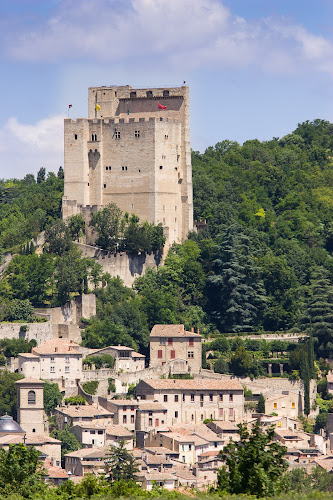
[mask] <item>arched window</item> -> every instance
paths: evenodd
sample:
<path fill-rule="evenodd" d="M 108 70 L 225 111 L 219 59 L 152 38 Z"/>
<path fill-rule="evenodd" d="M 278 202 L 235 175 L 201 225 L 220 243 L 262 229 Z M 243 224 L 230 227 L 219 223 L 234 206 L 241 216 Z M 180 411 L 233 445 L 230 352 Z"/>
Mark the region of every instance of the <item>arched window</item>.
<path fill-rule="evenodd" d="M 28 404 L 36 404 L 36 396 L 35 391 L 32 390 L 28 392 Z"/>

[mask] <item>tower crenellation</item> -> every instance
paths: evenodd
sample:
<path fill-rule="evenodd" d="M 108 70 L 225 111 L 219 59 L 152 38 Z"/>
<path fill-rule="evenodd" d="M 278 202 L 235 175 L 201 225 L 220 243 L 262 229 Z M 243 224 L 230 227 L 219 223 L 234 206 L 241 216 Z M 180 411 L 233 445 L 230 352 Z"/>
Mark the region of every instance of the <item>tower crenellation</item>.
<path fill-rule="evenodd" d="M 189 124 L 189 87 L 142 89 L 134 89 L 130 86 L 111 87 L 91 87 L 88 91 L 88 118 L 65 119 L 65 159 L 64 166 L 65 184 L 63 202 L 63 219 L 80 212 L 86 216 L 91 212 L 104 207 L 111 203 L 116 203 L 123 212 L 134 213 L 143 221 L 162 223 L 167 239 L 167 245 L 184 240 L 193 228 L 192 175 Z"/>

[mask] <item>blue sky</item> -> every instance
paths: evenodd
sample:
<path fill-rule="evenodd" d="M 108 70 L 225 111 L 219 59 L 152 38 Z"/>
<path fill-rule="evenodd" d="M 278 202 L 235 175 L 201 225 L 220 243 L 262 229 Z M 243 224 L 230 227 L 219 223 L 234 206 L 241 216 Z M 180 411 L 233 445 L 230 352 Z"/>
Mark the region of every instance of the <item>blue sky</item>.
<path fill-rule="evenodd" d="M 248 139 L 270 140 L 273 136 L 281 137 L 295 129 L 299 122 L 321 118 L 333 122 L 333 0 L 161 0 L 13 0 L 0 2 L 0 48 L 2 111 L 0 115 L 0 178 L 22 177 L 28 173 L 36 173 L 40 167 L 55 171 L 63 164 L 63 118 L 67 116 L 68 104 L 73 104 L 70 117 L 87 117 L 87 87 L 114 84 L 149 87 L 181 85 L 184 79 L 190 87 L 191 105 L 191 137 L 193 149 L 202 151 L 207 147 L 225 139 L 235 140 L 241 143 Z"/>

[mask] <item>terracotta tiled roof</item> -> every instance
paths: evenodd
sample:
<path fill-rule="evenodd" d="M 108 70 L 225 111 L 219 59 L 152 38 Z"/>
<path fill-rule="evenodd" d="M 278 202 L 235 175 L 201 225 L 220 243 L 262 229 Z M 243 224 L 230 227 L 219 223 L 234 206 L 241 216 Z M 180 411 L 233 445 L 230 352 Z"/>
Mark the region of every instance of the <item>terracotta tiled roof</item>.
<path fill-rule="evenodd" d="M 138 478 L 142 478 L 143 476 L 146 480 L 153 481 L 160 481 L 171 480 L 176 481 L 177 478 L 174 475 L 166 473 L 158 472 L 149 472 L 142 474 L 138 475 Z"/>
<path fill-rule="evenodd" d="M 208 451 L 203 453 L 199 455 L 199 458 L 203 458 L 214 457 L 220 456 L 219 454 L 219 450 L 210 450 L 212 451 Z"/>
<path fill-rule="evenodd" d="M 155 454 L 176 455 L 180 454 L 176 451 L 171 450 L 165 447 L 145 447 L 144 450 L 150 453 Z"/>
<path fill-rule="evenodd" d="M 140 400 L 139 404 L 139 408 L 137 408 L 141 411 L 145 411 L 168 410 L 163 405 L 157 402 L 151 401 L 153 402 L 146 401 L 148 402 L 143 401 L 142 403 Z"/>
<path fill-rule="evenodd" d="M 63 339 L 57 338 L 59 339 L 53 339 L 46 342 L 40 346 L 32 348 L 32 353 L 37 355 L 46 354 L 54 355 L 55 354 L 74 354 L 78 355 L 78 354 L 82 356 L 78 349 L 80 346 L 72 341 L 67 339 Z"/>
<path fill-rule="evenodd" d="M 31 353 L 19 353 L 18 356 L 26 358 L 39 359 L 39 356 L 36 355 Z"/>
<path fill-rule="evenodd" d="M 18 444 L 23 443 L 27 445 L 55 444 L 61 444 L 61 441 L 53 438 L 44 434 L 26 433 L 25 435 L 19 434 L 14 435 L 12 434 L 8 434 L 0 437 L 0 445 L 13 444 Z"/>
<path fill-rule="evenodd" d="M 43 465 L 47 471 L 47 476 L 51 479 L 68 479 L 68 474 L 65 470 L 58 466 L 53 466 L 49 461 L 45 461 Z"/>
<path fill-rule="evenodd" d="M 22 379 L 15 382 L 15 383 L 19 385 L 22 384 L 45 384 L 45 382 L 43 380 L 35 378 L 29 377 Z"/>
<path fill-rule="evenodd" d="M 111 436 L 126 437 L 133 437 L 133 434 L 122 426 L 120 425 L 108 425 L 106 428 L 106 434 Z"/>
<path fill-rule="evenodd" d="M 70 405 L 66 407 L 60 407 L 56 408 L 56 412 L 57 411 L 71 417 L 88 417 L 101 416 L 110 417 L 114 414 L 104 409 L 100 409 L 92 405 L 86 405 L 72 406 Z"/>
<path fill-rule="evenodd" d="M 333 470 L 333 456 L 328 456 L 324 458 L 315 458 L 314 461 L 316 463 L 321 467 L 327 471 L 330 472 Z"/>
<path fill-rule="evenodd" d="M 116 406 L 138 406 L 138 404 L 139 404 L 137 400 L 119 399 L 111 399 L 113 400 L 108 400 L 108 402 Z"/>
<path fill-rule="evenodd" d="M 182 435 L 188 435 L 190 436 L 194 434 L 206 440 L 215 442 L 220 440 L 216 433 L 209 428 L 204 424 L 183 424 L 185 425 L 170 426 L 170 431 L 175 432 Z"/>
<path fill-rule="evenodd" d="M 191 332 L 185 331 L 184 327 L 185 326 L 181 324 L 177 325 L 163 325 L 157 324 L 152 328 L 151 332 L 150 337 L 192 337 L 201 338 L 201 335 Z"/>
<path fill-rule="evenodd" d="M 148 380 L 146 379 L 142 381 L 154 389 L 174 389 L 203 390 L 238 390 L 243 391 L 243 388 L 241 384 L 238 380 L 206 379 L 191 379 L 187 380 L 177 379 L 162 379 Z"/>
<path fill-rule="evenodd" d="M 66 454 L 65 456 L 68 457 L 83 459 L 86 458 L 97 458 L 104 459 L 108 452 L 108 448 L 104 447 L 106 448 L 85 448 L 74 451 Z"/>
<path fill-rule="evenodd" d="M 132 358 L 145 358 L 146 356 L 140 353 L 134 352 L 132 354 Z"/>

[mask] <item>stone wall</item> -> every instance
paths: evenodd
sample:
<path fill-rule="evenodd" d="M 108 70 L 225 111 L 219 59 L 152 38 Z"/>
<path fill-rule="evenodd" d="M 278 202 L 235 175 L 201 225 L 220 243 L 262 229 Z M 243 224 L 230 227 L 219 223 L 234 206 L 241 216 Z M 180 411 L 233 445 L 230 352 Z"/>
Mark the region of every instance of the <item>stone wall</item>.
<path fill-rule="evenodd" d="M 39 323 L 0 323 L 0 339 L 8 338 L 11 339 L 16 338 L 14 339 L 22 338 L 28 341 L 32 339 L 35 339 L 38 345 L 42 344 L 47 341 L 53 338 L 52 329 L 52 325 L 50 321 Z M 27 330 L 23 332 L 22 327 L 27 325 Z"/>
<path fill-rule="evenodd" d="M 119 276 L 127 287 L 131 287 L 136 278 L 143 275 L 147 268 L 157 269 L 162 262 L 162 256 L 159 254 L 150 254 L 144 253 L 132 255 L 125 253 L 120 253 L 114 254 L 92 246 L 80 243 L 75 243 L 78 248 L 82 253 L 83 258 L 84 257 L 94 258 L 102 267 L 104 272 L 108 272 L 113 277 Z"/>

